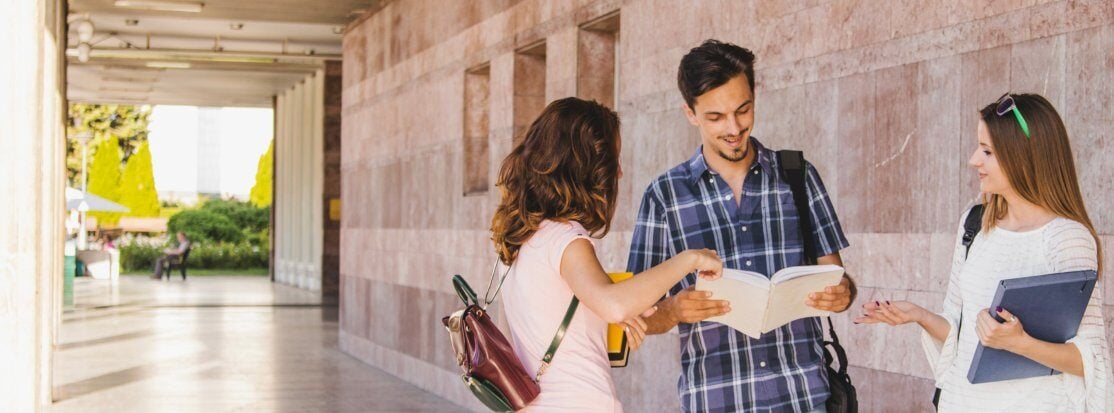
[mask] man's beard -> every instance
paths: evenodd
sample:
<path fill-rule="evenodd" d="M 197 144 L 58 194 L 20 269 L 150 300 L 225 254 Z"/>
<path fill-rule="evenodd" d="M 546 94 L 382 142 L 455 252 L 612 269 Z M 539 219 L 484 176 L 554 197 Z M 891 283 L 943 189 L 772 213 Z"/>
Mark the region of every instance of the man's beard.
<path fill-rule="evenodd" d="M 740 150 L 731 154 L 726 153 L 718 148 L 716 149 L 716 153 L 722 158 L 731 162 L 739 162 L 746 158 L 749 152 L 749 139 L 748 141 L 744 141 L 744 143 Z"/>

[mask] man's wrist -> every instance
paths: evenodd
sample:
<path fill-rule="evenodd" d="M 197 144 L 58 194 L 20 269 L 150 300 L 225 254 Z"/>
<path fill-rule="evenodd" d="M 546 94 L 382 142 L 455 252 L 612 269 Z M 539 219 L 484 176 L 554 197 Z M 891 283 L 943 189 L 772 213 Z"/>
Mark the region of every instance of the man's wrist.
<path fill-rule="evenodd" d="M 843 277 L 847 282 L 847 288 L 849 291 L 850 295 L 847 309 L 854 303 L 857 297 L 857 287 L 853 279 L 849 275 L 845 273 Z"/>
<path fill-rule="evenodd" d="M 678 324 L 673 310 L 673 305 L 675 301 L 675 296 L 669 296 L 659 301 L 657 305 L 657 314 L 661 315 L 663 320 L 667 323 L 673 325 Z"/>

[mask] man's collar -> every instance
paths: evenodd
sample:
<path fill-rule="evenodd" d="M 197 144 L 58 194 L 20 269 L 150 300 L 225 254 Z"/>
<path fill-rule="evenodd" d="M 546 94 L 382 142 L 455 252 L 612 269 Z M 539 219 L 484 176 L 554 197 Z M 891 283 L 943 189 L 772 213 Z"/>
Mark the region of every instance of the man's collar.
<path fill-rule="evenodd" d="M 710 169 L 703 153 L 703 144 L 696 149 L 695 154 L 687 161 L 689 176 L 690 180 L 694 182 L 700 179 L 709 173 L 716 173 Z M 774 152 L 766 148 L 754 137 L 750 137 L 750 140 L 756 153 L 756 162 L 764 174 L 772 174 L 775 156 Z M 754 166 L 750 167 L 753 171 Z"/>

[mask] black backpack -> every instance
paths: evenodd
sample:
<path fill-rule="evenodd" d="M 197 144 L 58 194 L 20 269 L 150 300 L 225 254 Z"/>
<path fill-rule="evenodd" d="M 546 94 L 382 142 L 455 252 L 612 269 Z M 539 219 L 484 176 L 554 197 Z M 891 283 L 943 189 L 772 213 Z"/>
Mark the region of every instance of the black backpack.
<path fill-rule="evenodd" d="M 829 383 L 830 397 L 825 403 L 828 413 L 853 413 L 858 411 L 857 393 L 847 372 L 848 363 L 845 350 L 840 344 L 830 317 L 826 320 L 831 341 L 823 341 L 824 356 Z M 798 214 L 799 226 L 804 247 L 805 263 L 814 264 L 817 258 L 816 248 L 811 234 L 813 233 L 810 210 L 805 182 L 806 178 L 805 163 L 802 151 L 782 150 L 777 152 L 779 171 L 784 180 L 790 187 Z M 832 367 L 833 360 L 832 351 L 840 363 L 838 369 Z"/>
<path fill-rule="evenodd" d="M 982 226 L 982 219 L 984 211 L 984 205 L 979 204 L 972 207 L 964 222 L 964 233 L 962 237 L 962 244 L 965 248 L 965 260 L 969 255 L 971 247 L 975 238 L 980 231 Z M 941 392 L 941 388 L 936 387 L 932 401 L 934 408 L 938 410 L 938 406 Z M 962 318 L 960 318 L 960 323 L 957 329 L 962 326 Z"/>

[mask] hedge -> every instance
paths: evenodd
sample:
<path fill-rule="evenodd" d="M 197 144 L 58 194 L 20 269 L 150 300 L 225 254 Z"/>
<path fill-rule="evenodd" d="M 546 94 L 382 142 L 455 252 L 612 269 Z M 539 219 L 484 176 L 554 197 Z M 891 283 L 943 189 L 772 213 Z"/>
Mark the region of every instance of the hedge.
<path fill-rule="evenodd" d="M 251 245 L 245 242 L 236 244 L 220 242 L 195 242 L 191 250 L 187 263 L 187 268 L 212 269 L 233 269 L 264 268 L 268 267 L 269 252 L 262 248 Z M 136 240 L 134 242 L 120 246 L 120 258 L 123 269 L 128 272 L 147 271 L 153 271 L 155 260 L 163 255 L 164 245 Z"/>

